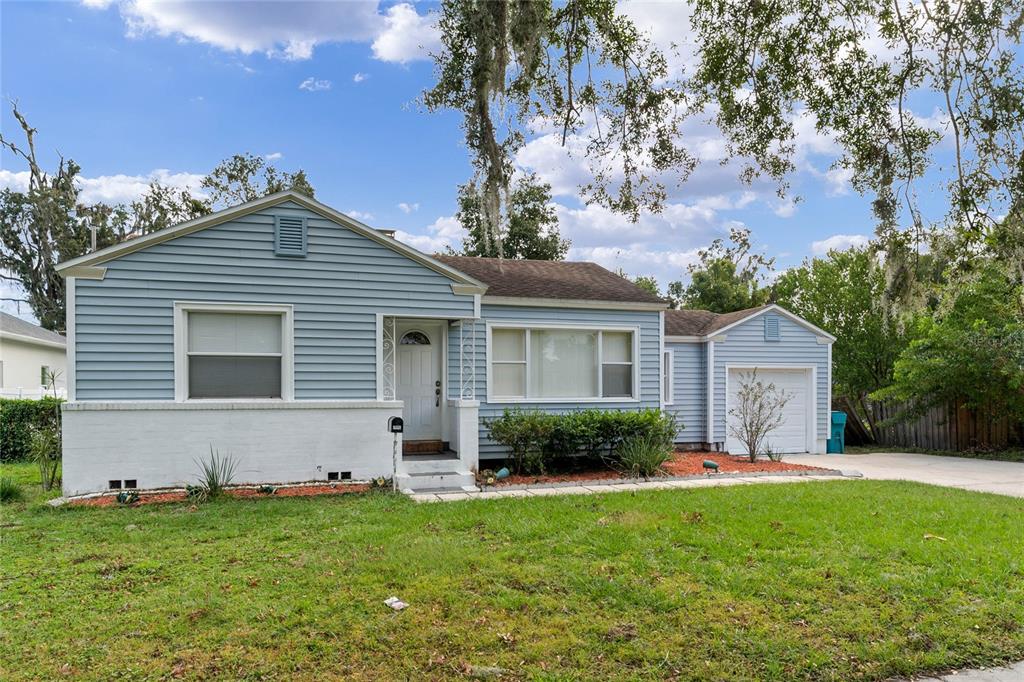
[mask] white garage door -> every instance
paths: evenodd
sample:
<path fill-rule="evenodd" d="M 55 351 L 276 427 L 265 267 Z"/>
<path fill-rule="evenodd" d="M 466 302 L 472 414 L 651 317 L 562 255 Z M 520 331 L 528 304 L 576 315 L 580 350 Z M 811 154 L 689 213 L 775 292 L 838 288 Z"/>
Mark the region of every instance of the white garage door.
<path fill-rule="evenodd" d="M 766 442 L 775 452 L 790 453 L 809 452 L 813 433 L 811 429 L 811 410 L 813 398 L 810 369 L 757 368 L 757 380 L 767 384 L 774 384 L 777 390 L 784 391 L 790 398 L 783 411 L 784 421 L 779 427 L 768 434 Z M 737 404 L 736 395 L 742 382 L 749 381 L 753 374 L 753 369 L 730 368 L 728 374 L 727 417 L 727 432 L 726 449 L 732 454 L 748 454 L 747 449 L 732 433 L 732 425 L 738 422 L 738 418 L 729 413 Z"/>

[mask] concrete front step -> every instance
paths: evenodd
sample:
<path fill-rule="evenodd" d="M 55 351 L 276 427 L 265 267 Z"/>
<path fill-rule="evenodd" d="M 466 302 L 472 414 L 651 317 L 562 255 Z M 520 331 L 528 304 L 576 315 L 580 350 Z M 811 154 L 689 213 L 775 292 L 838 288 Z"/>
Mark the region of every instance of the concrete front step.
<path fill-rule="evenodd" d="M 443 453 L 437 455 L 405 456 L 398 464 L 399 474 L 422 474 L 450 472 L 463 470 L 463 466 L 456 453 Z"/>
<path fill-rule="evenodd" d="M 417 492 L 428 490 L 432 492 L 447 491 L 453 491 L 476 490 L 475 477 L 472 472 L 463 470 L 443 470 L 418 473 L 399 473 L 396 480 L 398 488 L 404 492 Z"/>

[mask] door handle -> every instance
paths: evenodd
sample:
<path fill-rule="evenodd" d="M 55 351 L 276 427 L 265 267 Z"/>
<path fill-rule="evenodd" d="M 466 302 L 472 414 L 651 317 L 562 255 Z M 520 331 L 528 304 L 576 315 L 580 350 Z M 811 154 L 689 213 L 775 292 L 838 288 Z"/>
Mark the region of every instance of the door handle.
<path fill-rule="evenodd" d="M 441 391 L 439 387 L 435 389 L 435 407 L 439 407 L 439 403 Z"/>

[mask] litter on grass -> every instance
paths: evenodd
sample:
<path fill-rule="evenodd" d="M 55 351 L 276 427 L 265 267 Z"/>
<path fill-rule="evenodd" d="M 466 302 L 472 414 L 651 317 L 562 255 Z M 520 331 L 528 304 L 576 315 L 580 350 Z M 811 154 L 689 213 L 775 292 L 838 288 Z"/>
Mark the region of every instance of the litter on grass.
<path fill-rule="evenodd" d="M 396 596 L 392 596 L 384 601 L 384 604 L 388 606 L 392 609 L 396 611 L 400 611 L 406 608 L 409 605 L 395 597 Z"/>

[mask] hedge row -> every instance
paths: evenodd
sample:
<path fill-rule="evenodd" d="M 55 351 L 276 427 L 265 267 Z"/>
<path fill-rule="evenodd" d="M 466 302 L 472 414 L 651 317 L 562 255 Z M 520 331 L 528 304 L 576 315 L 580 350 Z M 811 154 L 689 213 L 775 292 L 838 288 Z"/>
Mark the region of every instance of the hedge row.
<path fill-rule="evenodd" d="M 581 455 L 594 460 L 604 460 L 615 455 L 616 448 L 626 439 L 643 438 L 671 447 L 677 430 L 677 422 L 672 416 L 657 409 L 626 411 L 592 409 L 556 414 L 532 410 L 506 409 L 502 416 L 485 421 L 492 440 L 511 449 L 513 467 L 520 473 L 542 473 L 551 460 L 576 455 Z"/>
<path fill-rule="evenodd" d="M 0 399 L 0 461 L 6 462 L 30 459 L 31 434 L 33 429 L 42 428 L 59 430 L 60 424 L 59 407 L 63 399 L 48 397 L 38 399 Z"/>

